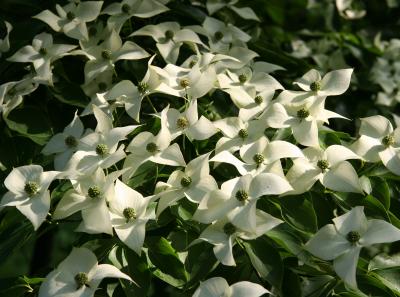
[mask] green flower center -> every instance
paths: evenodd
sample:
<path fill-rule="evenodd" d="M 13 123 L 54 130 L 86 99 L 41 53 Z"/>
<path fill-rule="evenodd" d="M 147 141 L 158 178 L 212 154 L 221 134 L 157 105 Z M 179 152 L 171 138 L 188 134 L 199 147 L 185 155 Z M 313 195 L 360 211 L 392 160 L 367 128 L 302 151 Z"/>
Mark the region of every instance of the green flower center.
<path fill-rule="evenodd" d="M 169 40 L 173 38 L 174 36 L 174 32 L 170 30 L 167 30 L 165 33 L 165 38 Z"/>
<path fill-rule="evenodd" d="M 225 234 L 229 236 L 235 233 L 236 231 L 236 227 L 231 223 L 227 223 L 223 226 L 223 230 Z"/>
<path fill-rule="evenodd" d="M 224 35 L 221 31 L 217 31 L 216 33 L 215 31 L 214 37 L 217 41 L 221 40 L 224 36 Z"/>
<path fill-rule="evenodd" d="M 105 82 L 102 82 L 98 83 L 98 89 L 101 91 L 106 91 L 107 87 L 107 84 Z"/>
<path fill-rule="evenodd" d="M 301 109 L 297 111 L 297 117 L 301 119 L 303 119 L 307 118 L 310 114 L 308 110 L 304 108 L 301 108 Z"/>
<path fill-rule="evenodd" d="M 67 146 L 70 147 L 76 147 L 78 143 L 77 139 L 74 136 L 70 135 L 66 137 L 64 141 Z"/>
<path fill-rule="evenodd" d="M 112 52 L 109 50 L 103 50 L 101 53 L 102 58 L 106 60 L 110 60 L 112 56 Z"/>
<path fill-rule="evenodd" d="M 321 85 L 320 81 L 314 81 L 316 82 L 312 82 L 310 85 L 310 89 L 315 92 L 319 91 L 321 89 Z"/>
<path fill-rule="evenodd" d="M 146 150 L 151 153 L 153 153 L 157 151 L 158 150 L 158 146 L 153 142 L 151 142 L 146 145 Z"/>
<path fill-rule="evenodd" d="M 259 96 L 256 96 L 254 100 L 256 104 L 260 105 L 263 101 L 263 97 L 258 95 Z"/>
<path fill-rule="evenodd" d="M 39 191 L 39 186 L 36 182 L 30 181 L 26 183 L 24 187 L 24 191 L 28 194 L 27 195 L 31 197 L 32 196 L 36 195 Z"/>
<path fill-rule="evenodd" d="M 105 144 L 98 144 L 95 149 L 97 154 L 102 157 L 108 154 L 109 152 L 108 146 Z"/>
<path fill-rule="evenodd" d="M 388 147 L 392 145 L 395 143 L 395 140 L 393 136 L 391 135 L 386 135 L 388 136 L 383 137 L 381 142 L 382 142 L 383 145 L 387 147 Z"/>
<path fill-rule="evenodd" d="M 240 83 L 242 84 L 246 82 L 247 81 L 247 77 L 246 74 L 240 74 L 238 77 Z"/>
<path fill-rule="evenodd" d="M 357 231 L 350 231 L 346 236 L 346 238 L 350 243 L 354 245 L 355 244 L 359 241 L 361 236 L 360 235 Z"/>
<path fill-rule="evenodd" d="M 317 166 L 323 171 L 324 171 L 329 168 L 330 164 L 329 164 L 328 160 L 320 160 L 317 162 Z"/>
<path fill-rule="evenodd" d="M 176 125 L 181 129 L 185 129 L 189 124 L 189 123 L 186 117 L 181 117 L 177 119 Z"/>
<path fill-rule="evenodd" d="M 98 198 L 101 194 L 100 188 L 97 186 L 91 186 L 88 190 L 88 195 L 89 197 L 95 199 L 93 198 Z"/>
<path fill-rule="evenodd" d="M 253 157 L 254 162 L 258 165 L 260 165 L 264 162 L 264 158 L 265 159 L 263 155 L 258 153 L 259 154 L 255 154 Z"/>
<path fill-rule="evenodd" d="M 83 272 L 78 272 L 80 273 L 76 274 L 74 278 L 77 285 L 77 289 L 79 289 L 84 286 L 88 286 L 88 280 L 89 282 L 88 276 L 87 274 Z"/>
<path fill-rule="evenodd" d="M 127 4 L 123 4 L 121 8 L 121 11 L 125 13 L 129 14 L 131 10 L 131 7 Z"/>
<path fill-rule="evenodd" d="M 43 56 L 47 55 L 48 52 L 46 48 L 43 47 L 39 49 L 39 54 Z"/>
<path fill-rule="evenodd" d="M 243 139 L 247 138 L 248 137 L 248 133 L 247 129 L 240 129 L 238 132 L 238 136 Z"/>
<path fill-rule="evenodd" d="M 97 33 L 97 29 L 94 27 L 90 27 L 88 30 L 89 37 L 90 36 L 95 36 Z"/>
<path fill-rule="evenodd" d="M 74 17 L 76 17 L 74 13 L 70 11 L 71 12 L 68 12 L 66 16 L 69 21 L 70 19 L 70 21 L 74 19 L 76 18 Z"/>
<path fill-rule="evenodd" d="M 139 82 L 137 86 L 139 92 L 142 94 L 146 93 L 146 91 L 147 91 L 149 87 L 147 83 L 141 82 Z"/>
<path fill-rule="evenodd" d="M 235 195 L 235 197 L 238 201 L 243 202 L 244 202 L 249 198 L 248 193 L 244 190 L 238 190 Z"/>
<path fill-rule="evenodd" d="M 180 81 L 180 85 L 182 88 L 186 88 L 189 87 L 190 83 L 191 82 L 187 79 L 183 79 L 181 80 Z"/>
<path fill-rule="evenodd" d="M 127 223 L 133 221 L 137 218 L 136 213 L 134 208 L 128 207 L 123 210 L 123 214 L 125 218 Z"/>
<path fill-rule="evenodd" d="M 187 187 L 190 186 L 191 182 L 192 184 L 192 179 L 189 177 L 183 177 L 180 182 L 183 187 Z"/>

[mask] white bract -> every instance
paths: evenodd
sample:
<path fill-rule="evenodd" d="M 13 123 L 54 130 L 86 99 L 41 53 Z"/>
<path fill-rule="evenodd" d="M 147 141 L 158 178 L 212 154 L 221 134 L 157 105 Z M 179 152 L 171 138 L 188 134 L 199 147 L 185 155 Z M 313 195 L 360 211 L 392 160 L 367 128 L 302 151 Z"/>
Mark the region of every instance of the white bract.
<path fill-rule="evenodd" d="M 352 287 L 357 287 L 356 278 L 356 271 L 360 250 L 364 247 L 379 243 L 388 243 L 400 240 L 400 230 L 389 223 L 385 221 L 377 219 L 367 219 L 363 212 L 364 206 L 357 206 L 350 211 L 340 216 L 333 219 L 333 224 L 326 225 L 317 232 L 306 244 L 306 249 L 314 255 L 325 260 L 333 260 L 333 267 L 338 276 L 343 279 L 346 283 Z"/>
<path fill-rule="evenodd" d="M 351 148 L 359 155 L 369 162 L 377 162 L 381 161 L 390 171 L 400 176 L 400 128 L 393 129 L 393 127 L 389 120 L 382 116 L 377 115 L 372 117 L 361 118 L 361 124 L 359 132 L 360 138 L 352 144 Z"/>
<path fill-rule="evenodd" d="M 76 47 L 75 45 L 63 44 L 54 44 L 52 35 L 47 33 L 40 33 L 33 38 L 32 45 L 25 46 L 19 50 L 12 56 L 8 60 L 12 62 L 32 63 L 38 77 L 46 81 L 50 84 L 52 84 L 52 76 L 51 63 L 58 59 L 62 58 L 65 55 L 70 51 Z"/>
<path fill-rule="evenodd" d="M 86 248 L 73 248 L 70 254 L 60 263 L 56 269 L 49 273 L 44 281 L 41 285 L 39 291 L 39 297 L 90 297 L 94 295 L 101 281 L 105 278 L 122 278 L 127 280 L 133 282 L 131 278 L 112 265 L 106 264 L 98 264 L 95 254 Z"/>
<path fill-rule="evenodd" d="M 9 22 L 5 21 L 4 23 L 6 28 L 6 34 L 3 39 L 0 39 L 0 57 L 3 55 L 1 54 L 7 52 L 10 48 L 9 35 L 11 31 L 13 28 L 11 24 Z"/>
<path fill-rule="evenodd" d="M 148 220 L 155 218 L 154 209 L 148 209 L 148 205 L 152 200 L 148 197 L 144 198 L 140 193 L 134 190 L 117 179 L 115 185 L 114 197 L 109 200 L 109 208 L 111 220 L 111 223 L 117 235 L 127 246 L 135 251 L 139 255 L 141 254 L 141 250 L 144 242 L 145 234 L 145 227 Z"/>
<path fill-rule="evenodd" d="M 230 286 L 224 278 L 220 277 L 215 277 L 205 281 L 201 283 L 198 289 L 197 289 L 192 297 L 248 297 L 259 297 L 270 292 L 264 288 L 260 285 L 252 282 L 244 281 L 238 282 Z"/>
<path fill-rule="evenodd" d="M 71 2 L 63 7 L 56 3 L 56 9 L 58 16 L 49 10 L 45 10 L 35 16 L 34 17 L 48 24 L 55 32 L 62 32 L 69 37 L 80 40 L 83 39 L 87 40 L 89 36 L 86 23 L 95 20 L 100 13 L 103 1 L 86 1 L 76 4 Z"/>
<path fill-rule="evenodd" d="M 60 175 L 60 172 L 56 171 L 48 171 L 44 172 L 42 167 L 38 165 L 28 165 L 19 167 L 13 169 L 4 181 L 4 184 L 8 191 L 3 197 L 0 203 L 0 210 L 7 206 L 15 206 L 26 218 L 30 220 L 36 231 L 45 220 L 50 208 L 50 193 L 48 189 L 52 181 Z"/>
<path fill-rule="evenodd" d="M 288 172 L 286 176 L 290 183 L 293 187 L 294 191 L 287 193 L 291 195 L 303 193 L 309 190 L 318 179 L 322 185 L 332 190 L 343 192 L 351 192 L 362 193 L 360 182 L 357 173 L 351 164 L 345 160 L 352 159 L 360 159 L 360 157 L 346 147 L 339 145 L 331 145 L 325 150 L 315 147 L 310 147 L 303 150 L 304 158 L 298 158 L 293 161 L 293 165 Z"/>

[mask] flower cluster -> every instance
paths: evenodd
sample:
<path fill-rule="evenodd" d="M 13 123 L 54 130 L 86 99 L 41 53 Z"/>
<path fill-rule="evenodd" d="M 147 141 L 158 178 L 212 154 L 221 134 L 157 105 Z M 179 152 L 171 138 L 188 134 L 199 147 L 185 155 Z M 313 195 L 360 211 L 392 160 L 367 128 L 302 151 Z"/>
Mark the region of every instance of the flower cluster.
<path fill-rule="evenodd" d="M 27 165 L 14 168 L 3 182 L 8 191 L 1 200 L 0 207 L 14 206 L 31 221 L 36 231 L 42 224 L 62 222 L 77 212 L 81 213 L 81 220 L 75 231 L 91 234 L 107 234 L 116 238 L 139 256 L 151 253 L 144 243 L 150 225 L 154 230 L 166 211 L 178 205 L 189 204 L 193 210 L 183 223 L 196 225 L 197 238 L 185 245 L 187 249 L 204 242 L 209 243 L 217 260 L 223 265 L 236 266 L 238 258 L 234 248 L 262 237 L 279 225 L 294 228 L 279 201 L 292 196 L 300 200 L 315 188 L 322 193 L 366 196 L 371 193 L 368 176 L 360 167 L 381 164 L 394 175 L 400 175 L 400 132 L 385 117 L 378 115 L 361 119 L 360 136 L 357 140 L 342 141 L 329 126 L 330 120 L 347 121 L 345 117 L 325 107 L 332 96 L 341 96 L 349 87 L 353 69 L 345 68 L 322 74 L 312 68 L 287 89 L 272 74 L 285 68 L 256 59 L 258 54 L 246 46 L 252 36 L 232 24 L 207 15 L 201 23 L 186 26 L 170 21 L 136 27 L 126 36 L 123 29 L 132 25 L 131 19 L 146 19 L 168 12 L 168 1 L 125 0 L 108 5 L 102 1 L 71 1 L 66 6 L 56 5 L 55 11 L 45 10 L 34 17 L 49 25 L 48 31 L 36 35 L 31 44 L 24 46 L 7 59 L 12 62 L 29 63 L 31 72 L 21 80 L 0 86 L 0 110 L 4 119 L 40 86 L 50 89 L 62 79 L 54 66 L 65 57 L 77 57 L 83 62 L 84 82 L 80 87 L 90 102 L 78 110 L 63 131 L 57 131 L 42 149 L 41 153 L 54 159 L 54 171 L 44 171 L 41 165 Z M 334 224 L 326 224 L 315 234 L 303 234 L 303 252 L 333 263 L 333 271 L 352 289 L 357 289 L 356 274 L 361 247 L 400 240 L 400 230 L 383 219 L 365 217 L 361 201 L 355 205 L 343 203 L 335 207 Z M 103 277 L 131 278 L 113 266 L 106 264 L 98 265 L 95 256 L 86 248 L 76 248 L 42 283 L 38 296 L 93 296 Z M 268 291 L 260 285 L 245 281 L 229 285 L 223 278 L 215 277 L 201 283 L 193 296 L 260 296 Z M 229 9 L 246 20 L 258 22 L 258 18 L 251 8 L 235 7 L 236 1 L 209 1 L 205 7 L 211 16 L 221 9 Z M 121 65 L 132 67 L 140 64 L 146 67 L 138 80 L 119 73 Z M 146 166 L 157 173 L 145 192 L 138 185 L 143 171 Z M 54 181 L 67 186 L 60 200 L 52 203 L 49 189 Z M 222 110 L 216 113 L 211 100 L 227 102 Z M 69 43 L 60 43 L 52 36 L 67 35 Z M 345 15 L 350 18 L 361 17 L 344 8 Z M 88 118 L 96 121 L 95 127 L 87 123 Z M 269 203 L 275 207 L 263 207 L 261 203 Z"/>

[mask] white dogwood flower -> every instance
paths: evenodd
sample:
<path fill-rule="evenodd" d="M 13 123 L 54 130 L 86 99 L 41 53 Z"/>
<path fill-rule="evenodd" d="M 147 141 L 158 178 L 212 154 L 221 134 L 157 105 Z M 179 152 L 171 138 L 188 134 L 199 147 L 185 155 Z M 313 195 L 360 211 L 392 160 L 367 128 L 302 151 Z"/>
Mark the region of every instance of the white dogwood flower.
<path fill-rule="evenodd" d="M 117 235 L 127 246 L 135 251 L 139 255 L 141 254 L 141 250 L 145 239 L 145 227 L 148 220 L 155 218 L 154 209 L 148 209 L 148 205 L 151 201 L 150 197 L 145 198 L 138 192 L 134 190 L 117 179 L 115 185 L 114 197 L 109 200 L 109 208 L 111 219 L 111 223 Z"/>
<path fill-rule="evenodd" d="M 86 23 L 95 20 L 99 15 L 104 1 L 84 1 L 77 4 L 71 2 L 63 7 L 56 3 L 56 9 L 58 16 L 49 10 L 45 10 L 33 17 L 48 24 L 55 32 L 62 32 L 69 37 L 80 40 L 82 39 L 87 40 L 89 36 Z"/>
<path fill-rule="evenodd" d="M 351 164 L 345 160 L 352 159 L 360 159 L 360 157 L 346 147 L 339 145 L 331 145 L 325 150 L 315 147 L 309 147 L 303 150 L 304 158 L 298 158 L 293 161 L 293 165 L 288 172 L 286 176 L 290 183 L 293 187 L 294 191 L 289 192 L 289 195 L 303 193 L 309 190 L 318 179 L 321 183 L 321 184 L 330 189 L 335 191 L 346 192 L 351 192 L 362 193 L 360 182 L 357 173 Z"/>
<path fill-rule="evenodd" d="M 260 210 L 256 210 L 256 228 L 255 232 L 249 232 L 233 225 L 228 218 L 224 218 L 220 219 L 209 226 L 200 234 L 198 239 L 191 243 L 192 245 L 201 241 L 205 241 L 208 242 L 214 246 L 213 251 L 216 257 L 223 265 L 234 266 L 236 265 L 233 255 L 232 249 L 237 237 L 246 240 L 256 239 L 283 222 L 280 220 Z"/>
<path fill-rule="evenodd" d="M 256 232 L 256 202 L 264 195 L 280 195 L 293 189 L 286 179 L 272 173 L 261 173 L 254 177 L 249 174 L 229 180 L 223 183 L 220 190 L 215 190 L 209 193 L 201 202 L 193 218 L 203 223 L 211 223 L 216 220 L 221 218 L 226 215 L 233 224 L 238 227 L 249 232 Z"/>
<path fill-rule="evenodd" d="M 240 1 L 238 0 L 223 1 L 215 0 L 207 0 L 206 7 L 210 15 L 211 15 L 225 7 L 230 9 L 233 11 L 242 18 L 248 20 L 252 20 L 261 21 L 250 7 L 238 7 L 234 5 Z"/>
<path fill-rule="evenodd" d="M 75 151 L 77 151 L 80 140 L 84 133 L 84 126 L 76 112 L 73 120 L 68 124 L 62 132 L 57 134 L 52 137 L 42 150 L 42 154 L 47 155 L 55 154 L 54 162 L 54 166 L 56 170 L 63 170 Z"/>
<path fill-rule="evenodd" d="M 118 171 L 106 176 L 101 168 L 99 168 L 90 175 L 85 175 L 71 180 L 73 187 L 65 193 L 54 211 L 53 218 L 57 220 L 63 219 L 81 210 L 82 220 L 83 220 L 76 230 L 77 231 L 84 232 L 92 234 L 101 233 L 113 234 L 111 220 L 107 204 L 107 197 L 111 196 L 114 189 L 114 182 L 122 172 Z"/>
<path fill-rule="evenodd" d="M 13 28 L 11 24 L 9 22 L 5 21 L 4 22 L 6 29 L 6 33 L 3 39 L 0 39 L 0 57 L 3 55 L 1 54 L 7 52 L 10 48 L 9 36 L 11 31 Z"/>
<path fill-rule="evenodd" d="M 48 188 L 53 180 L 59 176 L 60 172 L 56 171 L 50 171 L 44 172 L 42 167 L 38 165 L 28 165 L 19 167 L 13 169 L 4 181 L 4 184 L 8 191 L 3 197 L 0 203 L 0 210 L 7 206 L 15 206 L 26 218 L 30 220 L 36 231 L 45 220 L 50 208 L 50 194 Z"/>
<path fill-rule="evenodd" d="M 70 254 L 60 263 L 56 269 L 49 273 L 44 281 L 41 285 L 39 291 L 39 297 L 63 297 L 67 296 L 72 297 L 93 297 L 99 285 L 103 278 L 122 278 L 134 282 L 131 278 L 112 265 L 106 264 L 98 264 L 95 254 L 86 248 L 73 248 Z"/>
<path fill-rule="evenodd" d="M 149 18 L 162 13 L 169 10 L 162 2 L 155 0 L 124 0 L 120 2 L 113 3 L 106 7 L 102 12 L 102 14 L 107 14 L 111 16 L 108 19 L 108 26 L 114 30 L 119 33 L 124 23 L 133 16 L 141 18 Z"/>
<path fill-rule="evenodd" d="M 388 243 L 400 240 L 400 230 L 389 223 L 385 221 L 377 219 L 367 219 L 363 212 L 364 206 L 357 206 L 350 211 L 340 216 L 333 219 L 333 224 L 324 225 L 306 244 L 305 248 L 314 255 L 325 260 L 333 260 L 333 267 L 338 276 L 344 280 L 349 285 L 353 287 L 357 287 L 356 278 L 356 271 L 360 250 L 364 247 L 379 243 Z"/>
<path fill-rule="evenodd" d="M 170 175 L 167 182 L 161 185 L 169 187 L 165 190 L 157 195 L 160 199 L 157 208 L 157 216 L 169 206 L 171 206 L 184 197 L 195 203 L 199 203 L 207 193 L 218 188 L 217 182 L 215 180 L 209 173 L 209 154 L 205 154 L 194 159 L 188 163 L 184 171 L 177 170 Z"/>
<path fill-rule="evenodd" d="M 179 56 L 179 52 L 180 48 L 184 43 L 188 43 L 197 46 L 197 44 L 205 46 L 196 33 L 191 30 L 183 28 L 176 22 L 165 22 L 154 25 L 147 25 L 132 33 L 130 36 L 148 36 L 153 38 L 156 42 L 156 46 L 164 60 L 168 63 L 175 64 Z"/>
<path fill-rule="evenodd" d="M 382 116 L 377 115 L 372 117 L 361 118 L 361 124 L 359 132 L 360 136 L 351 146 L 354 152 L 355 152 L 369 162 L 378 162 L 381 160 L 385 167 L 395 174 L 400 175 L 400 128 L 393 129 L 393 127 L 389 120 Z"/>
<path fill-rule="evenodd" d="M 200 283 L 199 289 L 197 289 L 192 297 L 248 297 L 259 297 L 270 292 L 261 286 L 261 285 L 246 281 L 238 282 L 230 286 L 224 278 L 220 277 L 214 277 L 212 278 Z"/>
<path fill-rule="evenodd" d="M 62 44 L 54 44 L 52 35 L 47 33 L 40 33 L 33 38 L 32 45 L 25 46 L 12 55 L 8 60 L 12 62 L 32 63 L 36 72 L 38 77 L 46 81 L 50 84 L 52 84 L 52 76 L 51 63 L 67 54 L 70 51 L 76 47 L 76 45 Z"/>
<path fill-rule="evenodd" d="M 199 118 L 198 114 L 197 105 L 197 100 L 192 100 L 185 111 L 181 112 L 177 110 L 172 108 L 166 107 L 166 112 L 162 113 L 161 121 L 162 125 L 166 125 L 167 128 L 171 134 L 172 140 L 179 136 L 183 134 L 187 136 L 191 140 L 204 140 L 209 138 L 217 132 L 216 128 L 210 120 L 203 116 Z"/>

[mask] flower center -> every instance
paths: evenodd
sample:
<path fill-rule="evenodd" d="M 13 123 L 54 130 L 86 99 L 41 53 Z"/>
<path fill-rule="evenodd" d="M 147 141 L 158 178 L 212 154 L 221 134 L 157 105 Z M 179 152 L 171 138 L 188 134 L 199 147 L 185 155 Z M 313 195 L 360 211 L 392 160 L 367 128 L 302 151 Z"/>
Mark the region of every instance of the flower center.
<path fill-rule="evenodd" d="M 123 214 L 126 220 L 126 223 L 133 221 L 137 218 L 136 213 L 134 208 L 128 207 L 123 210 Z"/>
<path fill-rule="evenodd" d="M 101 53 L 102 58 L 106 60 L 110 60 L 112 55 L 112 52 L 109 50 L 103 50 Z"/>
<path fill-rule="evenodd" d="M 24 191 L 28 194 L 27 195 L 31 197 L 32 196 L 36 195 L 39 191 L 39 186 L 36 182 L 30 181 L 26 183 L 24 187 Z"/>
<path fill-rule="evenodd" d="M 317 162 L 317 166 L 323 171 L 324 171 L 329 168 L 330 164 L 329 164 L 328 160 L 320 160 Z"/>
<path fill-rule="evenodd" d="M 98 198 L 101 194 L 100 188 L 97 186 L 91 186 L 88 190 L 88 195 L 89 197 L 95 199 L 93 198 Z"/>
<path fill-rule="evenodd" d="M 236 199 L 239 201 L 244 202 L 249 198 L 248 193 L 244 190 L 238 190 L 235 195 Z"/>
<path fill-rule="evenodd" d="M 183 177 L 180 182 L 183 187 L 187 187 L 190 186 L 191 182 L 192 184 L 192 179 L 189 177 Z"/>
<path fill-rule="evenodd" d="M 263 158 L 265 157 L 261 154 L 258 153 L 254 155 L 253 158 L 254 161 L 258 166 L 262 164 L 263 163 L 265 158 Z"/>
<path fill-rule="evenodd" d="M 248 137 L 248 133 L 247 129 L 240 129 L 238 132 L 238 136 L 243 139 L 247 138 Z"/>
<path fill-rule="evenodd" d="M 70 21 L 74 19 L 76 18 L 74 17 L 76 17 L 74 13 L 70 11 L 71 12 L 68 12 L 66 16 L 69 21 L 70 19 Z"/>
<path fill-rule="evenodd" d="M 43 47 L 39 49 L 39 54 L 43 56 L 45 56 L 48 52 L 46 48 Z"/>
<path fill-rule="evenodd" d="M 146 93 L 146 91 L 147 91 L 149 87 L 147 83 L 141 82 L 139 82 L 137 86 L 139 92 L 142 94 Z"/>
<path fill-rule="evenodd" d="M 221 40 L 224 36 L 224 35 L 221 31 L 217 31 L 216 33 L 215 31 L 214 37 L 217 41 Z"/>
<path fill-rule="evenodd" d="M 388 147 L 392 145 L 395 143 L 395 140 L 393 136 L 391 135 L 386 135 L 388 136 L 383 137 L 381 142 L 382 142 L 383 145 L 387 147 Z"/>
<path fill-rule="evenodd" d="M 355 244 L 359 241 L 361 236 L 360 235 L 357 231 L 350 231 L 346 236 L 346 238 L 350 243 L 354 245 Z"/>
<path fill-rule="evenodd" d="M 301 109 L 297 111 L 297 117 L 301 119 L 303 119 L 307 118 L 310 114 L 308 110 L 304 108 L 301 108 Z"/>
<path fill-rule="evenodd" d="M 229 236 L 235 233 L 236 231 L 236 227 L 231 223 L 227 223 L 223 226 L 223 230 L 225 234 Z"/>
<path fill-rule="evenodd" d="M 108 154 L 109 152 L 108 146 L 105 144 L 98 144 L 96 147 L 96 153 L 100 156 L 102 157 Z"/>
<path fill-rule="evenodd" d="M 263 97 L 259 95 L 257 96 L 256 96 L 254 100 L 256 104 L 260 105 L 263 101 Z"/>
<path fill-rule="evenodd" d="M 185 129 L 189 124 L 189 123 L 186 117 L 181 117 L 177 119 L 176 125 L 181 129 Z"/>
<path fill-rule="evenodd" d="M 66 137 L 64 141 L 67 146 L 70 147 L 76 147 L 78 143 L 77 139 L 74 136 L 70 135 Z"/>
<path fill-rule="evenodd" d="M 83 272 L 78 272 L 80 273 L 76 274 L 74 278 L 77 285 L 77 290 L 84 286 L 88 286 L 88 280 L 89 282 L 88 276 L 87 274 Z"/>
<path fill-rule="evenodd" d="M 316 82 L 312 82 L 310 85 L 310 89 L 315 92 L 319 91 L 321 89 L 321 85 L 320 81 L 314 81 Z"/>
<path fill-rule="evenodd" d="M 242 84 L 246 82 L 247 80 L 247 76 L 244 74 L 240 74 L 238 77 L 240 83 Z"/>
<path fill-rule="evenodd" d="M 184 79 L 180 80 L 180 85 L 182 88 L 186 88 L 190 85 L 190 81 L 187 79 Z"/>
<path fill-rule="evenodd" d="M 167 30 L 165 33 L 165 38 L 169 40 L 173 38 L 174 36 L 174 32 L 170 30 Z"/>
<path fill-rule="evenodd" d="M 128 14 L 130 13 L 131 7 L 127 4 L 123 4 L 121 8 L 121 11 Z"/>
<path fill-rule="evenodd" d="M 153 142 L 151 142 L 146 145 L 146 150 L 151 153 L 153 153 L 157 151 L 158 150 L 158 146 Z"/>

